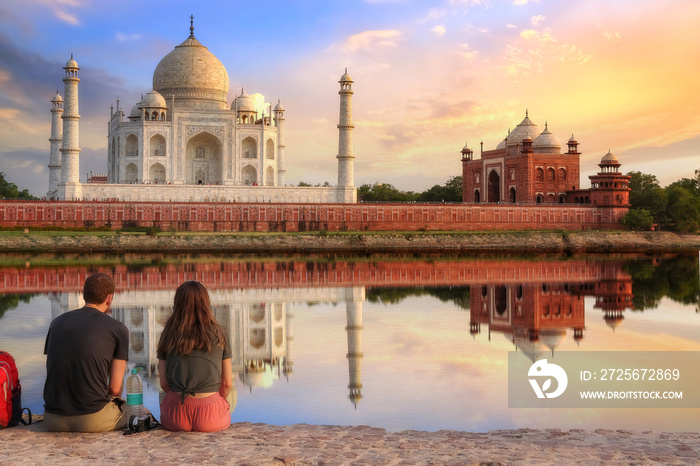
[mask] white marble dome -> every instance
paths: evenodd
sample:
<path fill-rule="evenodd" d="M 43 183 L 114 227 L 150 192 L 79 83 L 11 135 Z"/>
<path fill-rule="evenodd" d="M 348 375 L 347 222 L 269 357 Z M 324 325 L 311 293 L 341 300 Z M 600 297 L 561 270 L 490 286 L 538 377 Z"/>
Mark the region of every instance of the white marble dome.
<path fill-rule="evenodd" d="M 141 102 L 137 102 L 132 108 L 130 113 L 129 118 L 140 118 L 141 116 L 141 111 L 140 109 L 142 106 Z"/>
<path fill-rule="evenodd" d="M 159 62 L 153 74 L 153 88 L 167 100 L 174 96 L 176 107 L 212 108 L 225 109 L 228 97 L 229 83 L 228 74 L 223 64 L 204 46 L 192 34 L 188 39 L 179 45 Z"/>
<path fill-rule="evenodd" d="M 231 110 L 246 111 L 255 111 L 255 107 L 249 95 L 242 91 L 241 95 L 237 96 L 231 106 Z"/>
<path fill-rule="evenodd" d="M 57 91 L 55 95 L 52 99 L 51 101 L 54 102 L 62 102 L 63 100 L 62 96 Z"/>
<path fill-rule="evenodd" d="M 609 164 L 615 165 L 619 164 L 619 162 L 616 156 L 609 151 L 605 156 L 603 156 L 600 163 L 608 165 Z"/>
<path fill-rule="evenodd" d="M 74 68 L 79 69 L 77 62 L 73 59 L 72 55 L 71 54 L 71 59 L 67 62 L 64 68 L 64 69 L 69 68 Z"/>
<path fill-rule="evenodd" d="M 535 152 L 543 152 L 547 153 L 550 152 L 559 153 L 561 146 L 561 142 L 547 129 L 547 124 L 545 124 L 545 128 L 543 132 L 533 140 L 533 148 Z"/>
<path fill-rule="evenodd" d="M 166 102 L 162 95 L 154 90 L 146 94 L 142 99 L 140 107 L 153 108 L 167 108 Z"/>
<path fill-rule="evenodd" d="M 509 134 L 507 138 L 508 142 L 508 146 L 513 146 L 521 143 L 526 137 L 530 137 L 534 141 L 540 133 L 538 126 L 530 120 L 526 113 L 525 117 L 519 125 Z"/>

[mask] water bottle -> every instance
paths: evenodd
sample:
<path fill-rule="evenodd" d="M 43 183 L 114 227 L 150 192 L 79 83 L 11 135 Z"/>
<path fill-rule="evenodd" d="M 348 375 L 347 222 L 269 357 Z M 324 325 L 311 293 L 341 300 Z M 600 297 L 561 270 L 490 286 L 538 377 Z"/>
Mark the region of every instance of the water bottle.
<path fill-rule="evenodd" d="M 133 368 L 130 375 L 127 380 L 126 388 L 127 396 L 127 419 L 130 421 L 134 415 L 137 419 L 144 418 L 143 395 L 143 383 L 141 378 L 138 374 L 138 368 Z"/>

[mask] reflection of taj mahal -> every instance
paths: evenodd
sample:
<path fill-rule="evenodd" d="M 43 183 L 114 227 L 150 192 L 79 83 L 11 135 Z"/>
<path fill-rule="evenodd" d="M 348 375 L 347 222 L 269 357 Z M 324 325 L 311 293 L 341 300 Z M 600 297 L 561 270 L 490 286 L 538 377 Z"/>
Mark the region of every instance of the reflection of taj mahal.
<path fill-rule="evenodd" d="M 256 289 L 238 290 L 228 289 L 210 290 L 210 298 L 215 318 L 222 327 L 230 342 L 232 353 L 232 368 L 236 378 L 250 390 L 268 387 L 283 376 L 288 380 L 293 372 L 292 347 L 293 336 L 292 319 L 292 302 L 306 301 L 338 303 L 345 302 L 347 307 L 347 324 L 349 379 L 349 397 L 355 406 L 361 398 L 362 320 L 362 310 L 364 298 L 364 288 L 300 288 L 294 289 Z M 152 388 L 159 388 L 156 349 L 164 325 L 171 313 L 174 290 L 124 291 L 115 295 L 116 306 L 112 309 L 113 317 L 125 324 L 129 330 L 129 367 L 143 367 L 142 376 Z M 83 305 L 81 294 L 77 292 L 51 294 L 52 318 Z"/>
<path fill-rule="evenodd" d="M 346 71 L 339 80 L 341 103 L 338 154 L 338 185 L 333 187 L 285 188 L 285 109 L 279 101 L 275 106 L 266 103 L 260 94 L 249 95 L 242 91 L 229 105 L 229 75 L 223 63 L 195 38 L 192 24 L 189 37 L 161 60 L 153 72 L 153 87 L 126 114 L 118 98 L 111 109 L 108 127 L 107 174 L 91 176 L 86 183 L 79 183 L 79 123 L 78 100 L 79 66 L 72 56 L 64 68 L 65 97 L 57 93 L 53 99 L 48 198 L 67 200 L 84 198 L 101 200 L 116 199 L 128 201 L 269 202 L 355 202 L 352 141 L 352 80 Z"/>

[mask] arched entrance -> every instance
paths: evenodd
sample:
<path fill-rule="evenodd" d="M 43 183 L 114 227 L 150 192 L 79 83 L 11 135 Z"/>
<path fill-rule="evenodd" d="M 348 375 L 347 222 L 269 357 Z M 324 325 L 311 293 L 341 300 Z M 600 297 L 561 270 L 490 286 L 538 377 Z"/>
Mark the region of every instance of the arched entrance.
<path fill-rule="evenodd" d="M 165 168 L 162 164 L 156 163 L 151 166 L 149 170 L 149 177 L 152 183 L 157 184 L 163 184 L 165 181 Z"/>
<path fill-rule="evenodd" d="M 257 172 L 255 168 L 250 165 L 245 166 L 241 172 L 241 176 L 243 184 L 247 186 L 251 186 L 256 185 L 257 181 Z"/>
<path fill-rule="evenodd" d="M 138 180 L 138 169 L 136 165 L 132 163 L 131 163 L 126 166 L 125 173 L 125 183 L 136 183 Z"/>
<path fill-rule="evenodd" d="M 511 187 L 509 191 L 509 199 L 511 203 L 515 203 L 516 201 L 516 191 L 515 187 Z"/>
<path fill-rule="evenodd" d="M 268 186 L 274 186 L 275 184 L 274 173 L 274 169 L 271 167 L 267 167 L 266 172 L 266 178 L 265 185 Z"/>
<path fill-rule="evenodd" d="M 475 190 L 474 193 L 474 202 L 476 203 L 480 203 L 480 194 L 479 190 Z"/>
<path fill-rule="evenodd" d="M 222 146 L 219 139 L 207 132 L 203 132 L 196 135 L 189 140 L 186 147 L 185 175 L 186 183 L 199 185 L 218 184 L 222 183 Z"/>
<path fill-rule="evenodd" d="M 487 202 L 494 203 L 500 202 L 500 177 L 498 173 L 494 170 L 489 173 L 488 179 L 488 183 Z"/>

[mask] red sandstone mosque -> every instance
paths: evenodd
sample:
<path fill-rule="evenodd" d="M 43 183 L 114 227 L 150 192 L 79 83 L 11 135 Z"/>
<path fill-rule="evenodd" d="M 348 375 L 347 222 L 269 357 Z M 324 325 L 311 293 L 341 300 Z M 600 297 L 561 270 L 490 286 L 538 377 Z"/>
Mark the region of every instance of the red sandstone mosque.
<path fill-rule="evenodd" d="M 525 118 L 494 149 L 485 151 L 481 142 L 481 158 L 475 160 L 473 152 L 466 144 L 462 150 L 463 198 L 464 203 L 559 204 L 591 204 L 599 206 L 629 207 L 629 177 L 619 171 L 620 163 L 612 153 L 608 152 L 600 161 L 600 172 L 590 177 L 591 189 L 581 189 L 580 178 L 580 154 L 577 142 L 573 135 L 567 142 L 567 151 L 563 154 L 560 141 L 548 128 L 547 122 L 543 131 L 530 119 L 526 110 Z"/>

